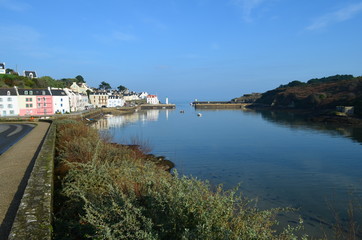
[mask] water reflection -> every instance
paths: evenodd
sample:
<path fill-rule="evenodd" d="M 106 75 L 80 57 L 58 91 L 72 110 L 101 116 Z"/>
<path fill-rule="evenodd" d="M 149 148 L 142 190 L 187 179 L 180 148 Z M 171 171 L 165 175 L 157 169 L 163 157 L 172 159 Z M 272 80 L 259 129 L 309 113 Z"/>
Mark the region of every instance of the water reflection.
<path fill-rule="evenodd" d="M 349 126 L 347 125 L 343 126 L 330 123 L 320 123 L 308 121 L 307 117 L 297 114 L 289 112 L 273 111 L 258 111 L 255 113 L 261 114 L 262 118 L 270 122 L 280 125 L 288 127 L 292 129 L 296 129 L 309 130 L 316 131 L 334 136 L 343 136 L 351 139 L 362 144 L 362 126 Z"/>
<path fill-rule="evenodd" d="M 328 205 L 333 205 L 338 211 L 345 224 L 347 220 L 346 213 L 350 191 L 359 199 L 362 195 L 361 180 L 362 163 L 360 158 L 362 154 L 361 141 L 361 129 L 356 127 L 348 126 L 339 127 L 328 124 L 319 124 L 306 121 L 302 116 L 283 112 L 264 112 L 233 110 L 196 110 L 185 107 L 185 114 L 177 111 L 155 110 L 141 112 L 131 115 L 118 116 L 104 119 L 107 123 L 101 125 L 106 129 L 113 129 L 113 141 L 121 143 L 126 139 L 137 135 L 149 140 L 154 147 L 152 153 L 165 156 L 176 164 L 176 168 L 181 174 L 192 175 L 202 179 L 207 179 L 213 184 L 223 183 L 226 188 L 235 186 L 240 182 L 242 193 L 249 197 L 258 197 L 259 201 L 258 206 L 262 208 L 281 207 L 293 207 L 300 208 L 299 214 L 305 219 L 307 232 L 315 236 L 319 236 L 321 225 L 328 231 L 332 230 L 333 217 Z M 283 216 L 287 223 L 298 221 L 298 217 Z M 361 223 L 362 218 L 360 214 L 356 216 Z M 202 112 L 202 117 L 197 117 L 197 112 Z M 348 139 L 356 140 L 358 144 Z"/>
<path fill-rule="evenodd" d="M 160 111 L 166 111 L 167 116 L 169 110 L 146 110 L 144 111 L 140 111 L 134 114 L 128 114 L 115 116 L 111 116 L 100 119 L 93 125 L 96 129 L 102 130 L 106 130 L 112 128 L 117 128 L 125 126 L 127 124 L 129 124 L 137 122 L 157 121 L 159 118 Z"/>

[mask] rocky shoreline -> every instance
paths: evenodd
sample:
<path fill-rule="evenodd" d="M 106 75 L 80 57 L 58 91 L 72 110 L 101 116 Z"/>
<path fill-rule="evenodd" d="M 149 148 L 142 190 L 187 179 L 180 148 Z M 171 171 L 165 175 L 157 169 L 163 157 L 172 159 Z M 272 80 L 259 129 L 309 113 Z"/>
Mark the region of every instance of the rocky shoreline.
<path fill-rule="evenodd" d="M 154 163 L 159 167 L 164 170 L 170 172 L 173 167 L 174 169 L 175 165 L 172 161 L 166 159 L 166 157 L 162 156 L 157 156 L 153 154 L 147 154 L 143 152 L 140 145 L 124 145 L 116 143 L 110 143 L 114 146 L 119 147 L 125 147 L 125 146 L 132 150 L 134 156 L 145 161 L 150 161 Z"/>

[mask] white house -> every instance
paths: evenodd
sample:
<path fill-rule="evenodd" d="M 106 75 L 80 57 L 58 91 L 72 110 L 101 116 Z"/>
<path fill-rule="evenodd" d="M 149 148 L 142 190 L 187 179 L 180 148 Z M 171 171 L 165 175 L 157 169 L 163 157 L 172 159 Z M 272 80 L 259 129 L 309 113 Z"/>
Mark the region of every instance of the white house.
<path fill-rule="evenodd" d="M 122 95 L 124 96 L 124 100 L 127 101 L 131 101 L 138 100 L 140 99 L 138 95 L 139 94 L 137 94 L 133 92 L 129 93 Z"/>
<path fill-rule="evenodd" d="M 157 95 L 148 95 L 147 98 L 147 104 L 159 104 L 159 101 Z"/>
<path fill-rule="evenodd" d="M 71 86 L 70 87 L 70 88 L 73 92 L 78 93 L 87 94 L 87 91 L 93 92 L 94 91 L 85 84 L 87 83 L 83 83 L 79 84 L 75 82 L 73 82 Z"/>
<path fill-rule="evenodd" d="M 59 113 L 63 114 L 71 111 L 70 108 L 70 98 L 63 89 L 56 88 L 52 88 L 48 90 L 51 92 L 53 99 L 53 110 L 55 114 Z"/>
<path fill-rule="evenodd" d="M 35 78 L 37 78 L 37 75 L 35 71 L 24 71 L 24 76 L 32 79 Z"/>
<path fill-rule="evenodd" d="M 80 93 L 80 95 L 79 93 L 80 99 L 79 110 L 82 111 L 87 109 L 91 104 L 89 103 L 89 99 L 87 94 Z"/>
<path fill-rule="evenodd" d="M 124 97 L 116 96 L 112 95 L 114 96 L 109 96 L 108 99 L 107 103 L 107 107 L 120 107 L 124 106 L 125 102 L 123 98 Z"/>
<path fill-rule="evenodd" d="M 5 116 L 18 116 L 19 114 L 19 108 L 17 92 L 15 88 L 9 88 L 5 89 L 0 89 L 0 116 L 4 117 Z"/>
<path fill-rule="evenodd" d="M 0 74 L 6 74 L 6 72 L 5 63 L 0 63 Z"/>
<path fill-rule="evenodd" d="M 78 111 L 77 104 L 77 95 L 73 91 L 68 88 L 65 88 L 63 89 L 65 93 L 66 93 L 69 98 L 69 107 L 71 112 L 75 112 Z"/>
<path fill-rule="evenodd" d="M 147 99 L 145 98 L 149 95 L 148 94 L 147 92 L 142 92 L 140 93 L 139 94 L 139 98 L 142 99 Z"/>

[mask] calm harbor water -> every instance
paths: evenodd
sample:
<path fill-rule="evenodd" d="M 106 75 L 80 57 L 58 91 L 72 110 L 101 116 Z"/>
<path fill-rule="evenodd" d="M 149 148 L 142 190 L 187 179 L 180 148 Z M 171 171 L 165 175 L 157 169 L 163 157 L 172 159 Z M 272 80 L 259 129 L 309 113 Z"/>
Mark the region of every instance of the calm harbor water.
<path fill-rule="evenodd" d="M 114 142 L 126 144 L 135 140 L 151 147 L 153 154 L 165 156 L 176 164 L 176 168 L 180 173 L 209 181 L 213 184 L 222 184 L 227 188 L 235 187 L 239 182 L 242 193 L 250 198 L 257 198 L 259 207 L 263 209 L 275 207 L 288 207 L 299 208 L 298 213 L 304 220 L 306 232 L 312 236 L 320 236 L 324 232 L 330 234 L 334 222 L 333 209 L 338 212 L 342 223 L 347 223 L 346 213 L 349 201 L 352 200 L 359 213 L 354 218 L 362 225 L 361 205 L 362 195 L 362 128 L 342 127 L 306 122 L 293 114 L 273 112 L 260 112 L 236 110 L 197 110 L 187 105 L 177 105 L 177 110 L 155 110 L 143 111 L 130 115 L 109 117 L 98 122 L 98 127 L 111 134 Z M 298 221 L 298 216 L 286 214 L 280 217 L 281 222 L 291 224 Z M 196 115 L 202 112 L 202 118 Z M 179 111 L 185 109 L 185 114 Z"/>

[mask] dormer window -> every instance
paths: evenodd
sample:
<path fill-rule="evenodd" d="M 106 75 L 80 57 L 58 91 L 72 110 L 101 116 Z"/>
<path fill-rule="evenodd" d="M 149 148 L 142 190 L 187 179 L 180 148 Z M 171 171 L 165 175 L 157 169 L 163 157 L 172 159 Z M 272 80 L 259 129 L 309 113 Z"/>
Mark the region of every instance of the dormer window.
<path fill-rule="evenodd" d="M 33 91 L 29 91 L 29 95 L 33 95 Z"/>
<path fill-rule="evenodd" d="M 10 91 L 7 91 L 7 95 L 10 96 Z"/>
<path fill-rule="evenodd" d="M 28 91 L 24 91 L 24 94 L 27 95 L 28 95 Z"/>
<path fill-rule="evenodd" d="M 42 95 L 45 95 L 45 91 L 42 91 Z"/>

